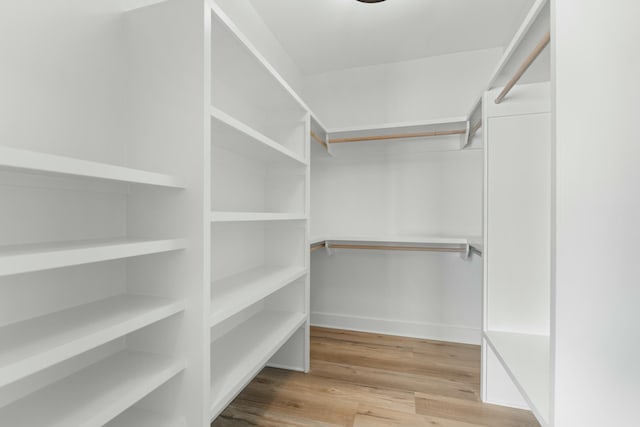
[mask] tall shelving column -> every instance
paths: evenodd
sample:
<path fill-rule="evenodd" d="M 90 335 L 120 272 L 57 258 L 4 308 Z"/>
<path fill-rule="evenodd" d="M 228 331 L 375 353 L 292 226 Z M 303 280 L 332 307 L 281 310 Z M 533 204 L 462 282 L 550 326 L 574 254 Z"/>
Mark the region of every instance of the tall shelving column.
<path fill-rule="evenodd" d="M 551 177 L 550 83 L 536 83 L 514 87 L 514 98 L 497 105 L 493 101 L 501 89 L 486 92 L 484 99 L 485 169 L 485 223 L 484 282 L 485 314 L 483 331 L 484 353 L 483 381 L 486 396 L 498 381 L 495 370 L 488 361 L 490 348 L 543 427 L 549 425 L 550 409 L 550 287 L 551 270 L 550 263 L 551 231 L 550 225 Z"/>
<path fill-rule="evenodd" d="M 256 374 L 266 365 L 304 371 L 309 370 L 309 255 L 308 251 L 309 231 L 309 151 L 310 117 L 304 105 L 217 6 L 211 5 L 210 23 L 210 69 L 207 73 L 210 78 L 210 176 L 205 185 L 210 196 L 211 261 L 210 265 L 211 299 L 209 325 L 211 329 L 210 418 L 214 419 Z"/>

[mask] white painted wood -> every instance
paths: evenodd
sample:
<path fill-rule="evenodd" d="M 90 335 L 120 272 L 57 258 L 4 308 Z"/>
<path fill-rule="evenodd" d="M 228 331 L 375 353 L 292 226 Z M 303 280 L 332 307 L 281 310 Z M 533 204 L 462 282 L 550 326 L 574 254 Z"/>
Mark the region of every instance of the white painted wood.
<path fill-rule="evenodd" d="M 299 214 L 279 213 L 246 212 L 211 212 L 211 222 L 245 222 L 268 221 L 295 221 L 306 220 L 307 216 Z"/>
<path fill-rule="evenodd" d="M 271 311 L 264 311 L 254 316 L 238 327 L 212 343 L 212 362 L 211 419 L 215 418 L 224 408 L 263 367 L 271 357 L 307 320 L 306 314 Z"/>
<path fill-rule="evenodd" d="M 43 270 L 138 256 L 184 249 L 187 241 L 180 239 L 154 240 L 140 240 L 123 238 L 50 243 L 6 246 L 0 247 L 0 276 Z"/>
<path fill-rule="evenodd" d="M 547 426 L 549 421 L 550 393 L 550 363 L 549 336 L 535 335 L 493 331 L 486 331 L 485 337 L 527 402 L 529 406 L 543 426 Z"/>
<path fill-rule="evenodd" d="M 485 338 L 483 336 L 482 347 L 483 370 L 486 370 L 485 378 L 491 378 L 491 381 L 482 381 L 481 385 L 482 389 L 482 402 L 527 410 L 530 408 L 519 389 L 514 383 L 510 375 L 505 368 L 503 363 L 499 360 L 494 351 Z"/>
<path fill-rule="evenodd" d="M 212 283 L 212 295 L 210 325 L 214 326 L 253 304 L 261 300 L 303 276 L 307 273 L 307 269 L 299 267 L 259 267 L 216 281 Z"/>
<path fill-rule="evenodd" d="M 186 367 L 183 362 L 151 354 L 123 351 L 59 381 L 16 402 L 0 409 L 0 424 L 10 426 L 46 425 L 54 427 L 78 426 L 79 427 L 102 426 L 152 391 L 182 371 Z"/>
<path fill-rule="evenodd" d="M 391 123 L 353 126 L 334 128 L 329 128 L 326 132 L 330 134 L 330 139 L 338 138 L 386 135 L 402 133 L 413 133 L 452 130 L 464 129 L 467 119 L 464 117 L 454 117 L 450 118 L 443 118 L 420 121 Z"/>
<path fill-rule="evenodd" d="M 137 295 L 122 295 L 83 305 L 44 316 L 8 325 L 0 328 L 0 387 L 48 367 L 175 314 L 185 310 L 184 302 Z"/>
<path fill-rule="evenodd" d="M 497 118 L 488 116 L 487 125 L 488 138 L 486 147 L 487 153 L 487 244 L 485 253 L 488 289 L 488 329 L 547 335 L 549 334 L 550 304 L 550 259 L 549 255 L 550 241 L 550 148 L 550 118 L 548 113 L 535 113 Z"/>
<path fill-rule="evenodd" d="M 511 406 L 518 406 L 523 397 L 542 425 L 549 423 L 549 377 L 550 298 L 550 264 L 551 232 L 550 220 L 551 186 L 550 95 L 548 83 L 517 85 L 510 94 L 509 100 L 497 105 L 493 101 L 500 88 L 485 92 L 483 104 L 483 129 L 485 148 L 484 273 L 483 297 L 484 303 L 483 327 L 488 343 L 502 366 L 493 364 L 486 348 L 483 363 L 483 399 Z M 529 356 L 523 357 L 514 351 L 519 345 Z M 516 392 L 506 381 L 506 373 L 520 393 Z M 546 337 L 543 343 L 538 337 Z"/>
<path fill-rule="evenodd" d="M 553 169 L 554 177 L 552 221 L 554 230 L 552 293 L 552 339 L 554 399 L 553 427 L 635 426 L 638 422 L 640 367 L 637 362 L 640 351 L 639 329 L 640 321 L 640 266 L 637 247 L 640 240 L 640 216 L 638 120 L 640 92 L 640 51 L 634 46 L 640 35 L 637 19 L 640 14 L 640 2 L 620 0 L 609 1 L 603 9 L 598 1 L 552 1 L 553 101 Z"/>
<path fill-rule="evenodd" d="M 105 425 L 105 427 L 183 427 L 187 427 L 184 419 L 168 417 L 166 415 L 140 409 L 134 408 L 133 408 L 127 410 L 116 418 Z"/>
<path fill-rule="evenodd" d="M 248 157 L 256 158 L 267 163 L 286 163 L 289 159 L 289 163 L 305 165 L 306 161 L 296 153 L 267 137 L 231 116 L 214 107 L 210 107 L 211 115 L 214 121 L 212 126 L 214 135 L 214 144 L 223 148 L 230 150 Z"/>
<path fill-rule="evenodd" d="M 210 219 L 211 253 L 209 271 L 211 284 L 208 323 L 211 327 L 209 408 L 208 417 L 214 419 L 275 353 L 289 364 L 290 369 L 307 370 L 309 357 L 308 302 L 308 266 L 310 113 L 301 100 L 215 3 L 211 1 L 210 68 L 211 139 L 210 167 Z"/>
<path fill-rule="evenodd" d="M 496 67 L 488 81 L 487 89 L 491 89 L 497 86 L 503 86 L 510 77 L 510 76 L 500 81 L 501 75 L 505 75 L 504 71 L 508 66 L 509 63 L 515 63 L 519 66 L 518 60 L 513 60 L 514 56 L 520 59 L 528 55 L 528 48 L 532 44 L 525 42 L 527 38 L 535 39 L 537 36 L 537 41 L 549 28 L 548 18 L 549 0 L 535 0 L 521 24 L 503 53 Z M 545 7 L 547 16 L 546 30 L 539 28 L 535 25 L 539 19 L 540 15 L 544 15 Z M 512 65 L 511 69 L 515 69 Z"/>
<path fill-rule="evenodd" d="M 175 188 L 184 188 L 184 183 L 176 177 L 119 166 L 48 154 L 39 152 L 15 149 L 6 147 L 0 147 L 0 168 L 12 170 L 26 171 L 41 174 L 56 174 L 92 178 L 138 184 L 143 184 Z"/>

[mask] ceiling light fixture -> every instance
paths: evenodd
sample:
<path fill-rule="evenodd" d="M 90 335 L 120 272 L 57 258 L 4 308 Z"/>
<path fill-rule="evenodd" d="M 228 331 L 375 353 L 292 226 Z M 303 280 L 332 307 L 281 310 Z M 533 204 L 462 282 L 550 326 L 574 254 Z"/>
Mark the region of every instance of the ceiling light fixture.
<path fill-rule="evenodd" d="M 357 1 L 365 3 L 376 3 L 381 2 L 386 0 L 357 0 Z"/>

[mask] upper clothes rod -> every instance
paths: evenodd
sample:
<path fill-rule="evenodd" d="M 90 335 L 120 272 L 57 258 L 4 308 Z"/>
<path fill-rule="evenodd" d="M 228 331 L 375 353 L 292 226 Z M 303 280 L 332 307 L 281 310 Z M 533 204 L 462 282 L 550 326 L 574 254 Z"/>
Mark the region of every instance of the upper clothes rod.
<path fill-rule="evenodd" d="M 495 100 L 495 104 L 500 104 L 505 97 L 519 80 L 544 49 L 548 45 L 550 41 L 550 31 L 548 31 L 525 60 L 515 74 L 507 84 Z"/>
<path fill-rule="evenodd" d="M 410 133 L 371 136 L 351 137 L 330 139 L 329 143 L 341 143 L 365 141 L 400 139 L 410 138 L 429 137 L 452 135 L 461 135 L 466 133 L 466 129 L 461 129 L 459 130 L 435 131 L 428 132 Z"/>

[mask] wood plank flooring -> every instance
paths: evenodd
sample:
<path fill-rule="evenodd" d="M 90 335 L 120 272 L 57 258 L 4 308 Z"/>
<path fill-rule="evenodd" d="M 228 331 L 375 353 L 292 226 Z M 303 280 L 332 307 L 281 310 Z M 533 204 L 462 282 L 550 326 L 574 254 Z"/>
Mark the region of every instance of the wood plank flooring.
<path fill-rule="evenodd" d="M 211 427 L 288 427 L 292 426 L 311 427 L 540 427 L 530 412 L 481 403 L 479 398 L 480 376 L 480 347 L 475 346 L 313 327 L 311 334 L 311 373 L 305 374 L 266 367 L 213 423 Z"/>

